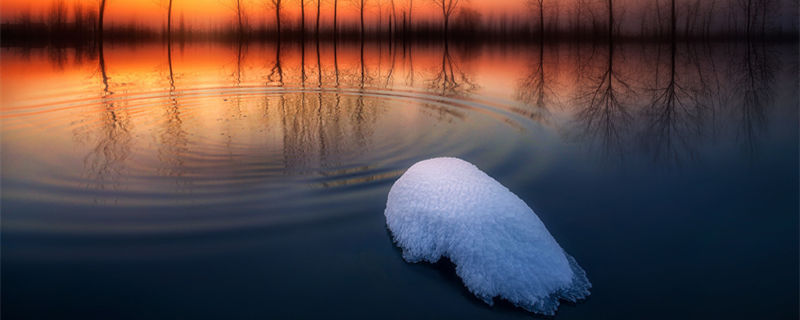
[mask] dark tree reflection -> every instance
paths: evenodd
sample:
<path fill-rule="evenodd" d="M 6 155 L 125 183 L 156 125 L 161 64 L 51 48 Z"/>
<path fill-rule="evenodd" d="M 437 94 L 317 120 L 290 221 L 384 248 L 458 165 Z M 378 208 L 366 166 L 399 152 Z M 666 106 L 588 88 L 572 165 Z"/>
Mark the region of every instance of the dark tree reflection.
<path fill-rule="evenodd" d="M 84 158 L 83 163 L 88 183 L 87 188 L 97 191 L 104 191 L 119 190 L 123 185 L 121 180 L 126 169 L 125 161 L 131 156 L 131 145 L 133 138 L 130 132 L 131 121 L 126 109 L 127 99 L 122 102 L 115 102 L 114 92 L 110 91 L 109 79 L 106 69 L 106 65 L 102 42 L 98 49 L 98 65 L 103 87 L 101 94 L 101 111 L 97 113 L 100 117 L 96 133 L 92 136 L 96 139 L 94 146 Z M 99 203 L 100 197 L 94 200 Z"/>
<path fill-rule="evenodd" d="M 173 66 L 172 51 L 172 44 L 168 42 L 167 47 L 168 69 L 168 79 L 169 83 L 168 102 L 165 106 L 165 126 L 160 137 L 160 141 L 158 153 L 160 161 L 165 165 L 164 169 L 160 170 L 160 174 L 172 177 L 176 177 L 176 183 L 182 188 L 187 180 L 182 178 L 185 174 L 185 155 L 188 151 L 188 141 L 187 132 L 184 130 L 179 99 L 180 94 L 176 92 L 175 78 Z"/>
<path fill-rule="evenodd" d="M 773 89 L 777 59 L 762 42 L 748 41 L 744 44 L 743 52 L 739 55 L 734 55 L 729 68 L 733 71 L 732 87 L 733 93 L 737 95 L 737 103 L 733 105 L 734 111 L 737 115 L 739 126 L 739 136 L 743 140 L 747 152 L 752 155 L 757 154 L 757 139 L 759 135 L 765 128 L 767 108 L 773 103 Z"/>
<path fill-rule="evenodd" d="M 446 41 L 442 53 L 441 66 L 429 81 L 429 89 L 442 96 L 448 97 L 464 95 L 476 89 L 477 85 L 471 79 L 467 73 L 465 73 L 457 61 L 455 61 L 451 55 L 449 46 Z"/>
<path fill-rule="evenodd" d="M 545 71 L 546 67 L 544 57 L 544 50 L 545 44 L 542 38 L 539 43 L 539 49 L 535 63 L 531 63 L 530 70 L 526 77 L 521 80 L 516 91 L 516 98 L 532 108 L 532 110 L 525 110 L 524 113 L 537 122 L 545 121 L 550 112 L 549 108 L 554 104 L 556 93 L 553 89 L 553 84 L 552 73 Z"/>
<path fill-rule="evenodd" d="M 52 46 L 54 47 L 48 47 L 47 52 L 49 60 L 52 64 L 57 70 L 64 70 L 65 66 L 68 62 L 67 58 L 68 56 L 66 50 L 66 48 L 62 47 Z M 77 53 L 75 56 L 78 57 Z"/>
<path fill-rule="evenodd" d="M 243 164 L 255 144 L 261 147 L 260 151 L 273 157 L 271 165 L 279 166 L 283 161 L 289 170 L 315 170 L 335 167 L 364 154 L 374 144 L 375 132 L 398 125 L 456 124 L 473 119 L 471 111 L 483 104 L 516 123 L 519 115 L 535 119 L 536 123 L 523 122 L 522 131 L 532 127 L 558 130 L 584 145 L 615 154 L 631 151 L 657 161 L 682 164 L 703 155 L 706 143 L 727 140 L 754 155 L 769 120 L 775 87 L 778 60 L 763 42 L 703 44 L 669 41 L 650 44 L 597 44 L 576 45 L 541 42 L 523 53 L 501 54 L 510 61 L 494 66 L 499 51 L 469 55 L 467 45 L 421 46 L 414 52 L 408 42 L 405 47 L 389 45 L 389 49 L 365 42 L 328 43 L 317 37 L 306 44 L 279 41 L 268 47 L 231 42 L 225 50 L 214 50 L 215 60 L 228 62 L 210 81 L 206 62 L 182 71 L 171 42 L 165 44 L 167 65 L 155 73 L 142 71 L 140 64 L 120 65 L 119 70 L 139 69 L 135 72 L 112 72 L 109 76 L 102 47 L 95 48 L 89 78 L 100 84 L 101 98 L 91 104 L 100 110 L 80 114 L 75 136 L 93 149 L 85 159 L 85 171 L 98 183 L 91 188 L 107 189 L 111 181 L 122 176 L 134 145 L 146 137 L 153 143 L 146 144 L 144 162 L 155 160 L 159 176 L 190 177 L 197 173 L 191 146 L 218 151 L 232 164 Z M 381 109 L 390 105 L 409 106 L 388 111 L 398 119 L 380 119 Z M 165 92 L 156 108 L 145 108 L 151 101 L 145 94 Z M 476 81 L 499 80 L 473 96 Z M 219 94 L 205 94 L 206 88 L 191 88 L 195 84 L 212 84 Z M 154 47 L 147 56 L 164 60 L 163 47 Z M 131 55 L 132 48 L 106 49 L 111 52 Z M 47 51 L 40 50 L 33 57 L 48 60 Z M 508 93 L 522 103 L 504 103 Z M 123 90 L 129 90 L 136 99 L 128 99 Z M 126 111 L 126 100 L 136 107 Z M 262 83 L 251 88 L 251 79 Z M 571 51 L 559 58 L 564 47 Z"/>
<path fill-rule="evenodd" d="M 589 74 L 580 84 L 577 101 L 580 107 L 575 117 L 578 126 L 579 136 L 589 140 L 598 139 L 606 152 L 617 151 L 623 146 L 631 128 L 632 117 L 629 105 L 625 101 L 636 93 L 617 69 L 615 57 L 615 49 L 613 43 L 608 45 L 608 51 L 601 68 L 593 71 L 592 66 L 587 64 L 579 67 L 579 73 L 589 72 Z M 594 59 L 590 59 L 588 63 L 592 63 Z M 620 62 L 625 62 L 621 58 Z"/>
<path fill-rule="evenodd" d="M 299 92 L 283 92 L 270 99 L 277 102 L 278 113 L 282 130 L 283 161 L 287 172 L 324 172 L 323 168 L 335 167 L 344 163 L 346 158 L 358 158 L 371 144 L 375 123 L 383 103 L 380 99 L 370 98 L 366 93 L 373 77 L 367 67 L 366 48 L 359 48 L 357 63 L 345 65 L 343 70 L 339 64 L 338 49 L 333 48 L 333 64 L 326 66 L 323 62 L 321 44 L 317 41 L 313 44 L 316 49 L 313 58 L 316 62 L 315 70 L 309 73 L 316 72 L 316 77 L 311 76 L 312 86 Z M 337 89 L 341 86 L 355 88 L 363 94 L 353 94 Z M 301 46 L 301 67 L 297 71 L 302 77 L 306 70 L 302 65 L 304 60 Z"/>
<path fill-rule="evenodd" d="M 281 42 L 277 40 L 276 44 L 275 55 L 275 60 L 269 74 L 267 76 L 267 85 L 276 84 L 281 87 L 284 86 L 284 79 L 283 68 L 281 62 Z"/>
<path fill-rule="evenodd" d="M 544 44 L 540 42 L 537 61 L 532 67 L 528 75 L 521 81 L 517 91 L 517 99 L 540 110 L 546 110 L 548 105 L 549 95 L 553 94 L 553 91 L 545 77 L 544 52 Z"/>
<path fill-rule="evenodd" d="M 646 149 L 650 151 L 655 159 L 665 159 L 678 163 L 684 155 L 693 156 L 693 147 L 697 145 L 696 140 L 702 133 L 704 116 L 708 108 L 700 97 L 704 94 L 705 85 L 702 74 L 698 69 L 684 68 L 685 74 L 679 74 L 677 43 L 673 40 L 669 46 L 667 72 L 663 75 L 657 71 L 654 84 L 649 89 L 653 94 L 651 99 L 642 110 L 643 126 L 642 142 Z M 692 63 L 686 61 L 682 66 L 689 67 Z M 698 71 L 689 75 L 690 70 Z M 687 54 L 687 59 L 695 57 Z"/>
<path fill-rule="evenodd" d="M 277 98 L 283 139 L 283 159 L 285 167 L 289 172 L 306 172 L 340 165 L 348 158 L 358 158 L 371 144 L 376 118 L 381 107 L 380 102 L 374 99 L 339 94 L 325 94 L 321 92 L 306 94 L 302 93 L 286 94 Z"/>

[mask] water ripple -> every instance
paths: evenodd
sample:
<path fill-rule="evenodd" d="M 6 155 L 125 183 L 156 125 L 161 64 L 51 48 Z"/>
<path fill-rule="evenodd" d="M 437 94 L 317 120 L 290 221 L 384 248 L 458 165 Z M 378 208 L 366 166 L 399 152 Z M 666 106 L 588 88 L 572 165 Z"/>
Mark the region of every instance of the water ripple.
<path fill-rule="evenodd" d="M 20 105 L 4 107 L 0 113 L 4 142 L 15 154 L 5 160 L 19 170 L 3 175 L 4 200 L 26 204 L 28 213 L 18 212 L 4 217 L 4 225 L 12 230 L 32 232 L 171 232 L 203 229 L 217 230 L 328 218 L 337 214 L 348 215 L 349 202 L 382 199 L 387 188 L 411 163 L 433 156 L 467 156 L 489 163 L 516 149 L 520 135 L 537 125 L 530 114 L 517 107 L 475 95 L 441 96 L 424 90 L 347 87 L 309 87 L 299 86 L 267 87 L 257 84 L 230 86 L 205 86 L 168 90 L 107 92 L 91 98 L 81 89 L 70 95 L 25 101 Z M 32 212 L 46 205 L 73 206 L 68 214 Z"/>

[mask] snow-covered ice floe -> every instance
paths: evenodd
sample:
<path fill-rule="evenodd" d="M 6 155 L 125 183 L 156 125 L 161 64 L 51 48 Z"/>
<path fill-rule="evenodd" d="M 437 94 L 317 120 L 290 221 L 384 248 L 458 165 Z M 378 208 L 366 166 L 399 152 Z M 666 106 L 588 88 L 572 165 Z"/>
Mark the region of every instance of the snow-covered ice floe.
<path fill-rule="evenodd" d="M 551 315 L 558 309 L 559 300 L 576 301 L 589 295 L 590 284 L 583 269 L 558 244 L 532 209 L 511 191 L 470 163 L 456 158 L 435 158 L 416 163 L 395 182 L 389 193 L 385 215 L 387 224 L 397 245 L 402 249 L 404 259 L 409 262 L 427 261 L 433 263 L 446 256 L 456 265 L 456 272 L 470 291 L 491 306 L 493 298 L 498 296 L 532 312 Z"/>

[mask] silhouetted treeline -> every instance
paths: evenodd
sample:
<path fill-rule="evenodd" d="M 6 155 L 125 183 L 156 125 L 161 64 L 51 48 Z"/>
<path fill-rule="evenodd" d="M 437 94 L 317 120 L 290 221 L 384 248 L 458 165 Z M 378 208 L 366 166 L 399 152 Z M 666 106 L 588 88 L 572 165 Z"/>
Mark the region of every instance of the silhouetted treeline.
<path fill-rule="evenodd" d="M 91 44 L 96 40 L 98 33 L 98 12 L 94 8 L 90 8 L 78 3 L 69 8 L 64 1 L 55 1 L 43 16 L 35 16 L 30 12 L 24 12 L 13 18 L 0 24 L 0 32 L 3 46 L 16 45 L 41 45 L 45 44 L 62 45 Z M 159 32 L 138 24 L 131 22 L 126 24 L 112 24 L 104 27 L 103 38 L 113 40 L 150 40 L 160 38 Z"/>
<path fill-rule="evenodd" d="M 179 26 L 174 25 L 172 5 L 164 7 L 165 25 L 160 29 L 129 23 L 124 25 L 103 23 L 102 18 L 105 7 L 105 1 L 97 8 L 84 6 L 78 2 L 70 6 L 63 0 L 55 0 L 44 15 L 34 16 L 27 11 L 2 23 L 3 45 L 86 43 L 103 39 L 124 40 L 156 40 L 169 38 L 173 40 L 260 40 L 318 38 L 325 40 L 342 39 L 405 40 L 506 40 L 527 41 L 539 39 L 593 41 L 608 39 L 659 41 L 730 40 L 734 39 L 783 40 L 797 41 L 798 34 L 797 15 L 788 24 L 779 12 L 787 6 L 796 9 L 797 3 L 785 3 L 779 0 L 656 0 L 635 3 L 610 0 L 577 0 L 567 1 L 545 0 L 520 0 L 520 11 L 515 15 L 488 16 L 470 7 L 468 2 L 452 0 L 429 0 L 428 5 L 439 9 L 441 16 L 412 17 L 413 0 L 366 0 L 354 2 L 334 2 L 333 21 L 320 21 L 321 14 L 330 19 L 331 12 L 321 12 L 320 1 L 304 0 L 298 4 L 267 1 L 268 10 L 249 8 L 240 0 L 234 0 L 231 22 L 225 25 L 201 29 L 186 25 L 181 14 Z M 359 19 L 342 22 L 337 13 L 345 4 L 359 11 Z M 291 17 L 280 11 L 291 5 L 301 6 L 303 13 L 298 17 Z"/>

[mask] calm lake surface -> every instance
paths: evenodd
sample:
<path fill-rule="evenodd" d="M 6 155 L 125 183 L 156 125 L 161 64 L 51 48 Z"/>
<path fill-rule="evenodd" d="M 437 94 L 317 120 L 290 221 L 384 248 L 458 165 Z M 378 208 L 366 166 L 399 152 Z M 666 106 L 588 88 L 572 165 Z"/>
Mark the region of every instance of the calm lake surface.
<path fill-rule="evenodd" d="M 391 45 L 384 43 L 288 43 L 136 45 L 106 44 L 102 51 L 2 48 L 0 127 L 2 146 L 2 310 L 3 318 L 165 318 L 268 318 L 529 319 L 532 315 L 501 301 L 490 307 L 468 293 L 449 264 L 410 264 L 403 261 L 386 228 L 383 212 L 391 184 L 413 163 L 430 157 L 453 156 L 472 162 L 521 197 L 536 211 L 560 245 L 584 267 L 593 286 L 589 300 L 561 306 L 556 319 L 796 319 L 798 315 L 798 56 L 797 44 L 621 44 L 610 50 L 606 45 Z"/>

